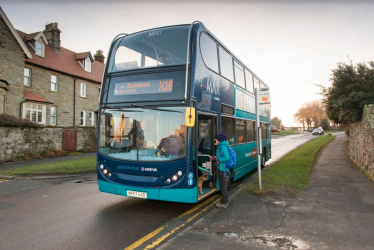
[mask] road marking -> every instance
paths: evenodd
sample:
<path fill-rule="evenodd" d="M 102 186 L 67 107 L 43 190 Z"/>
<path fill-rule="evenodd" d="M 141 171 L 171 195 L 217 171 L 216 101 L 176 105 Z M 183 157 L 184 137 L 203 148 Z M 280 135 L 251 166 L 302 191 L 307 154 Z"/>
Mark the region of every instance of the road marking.
<path fill-rule="evenodd" d="M 155 240 L 154 240 L 152 244 L 147 245 L 145 249 L 151 249 L 157 246 L 167 238 L 175 232 L 181 228 L 182 228 L 188 223 L 204 212 L 210 207 L 217 202 L 220 198 L 217 199 L 218 194 L 213 195 L 213 196 L 201 203 L 169 222 L 168 224 L 180 224 L 172 229 L 167 231 L 168 232 Z M 140 239 L 131 245 L 125 248 L 124 250 L 131 250 L 135 249 L 139 247 L 152 238 L 163 231 L 166 232 L 168 225 L 164 225 L 145 236 Z M 192 214 L 204 206 L 207 206 L 203 209 L 189 218 L 183 219 L 182 221 L 178 221 L 183 217 Z"/>
<path fill-rule="evenodd" d="M 205 211 L 211 206 L 220 200 L 222 198 L 219 198 L 215 200 L 205 208 L 201 211 L 193 216 L 186 221 L 189 222 Z"/>
<path fill-rule="evenodd" d="M 0 179 L 0 184 L 2 182 L 6 182 L 10 180 L 4 179 Z"/>
<path fill-rule="evenodd" d="M 185 224 L 183 224 L 175 228 L 166 234 L 159 238 L 154 242 L 146 247 L 145 249 L 151 249 L 157 246 L 158 245 L 168 237 L 174 233 L 176 231 L 181 228 L 185 226 Z"/>
<path fill-rule="evenodd" d="M 192 213 L 209 203 L 219 195 L 217 194 L 214 195 L 208 199 L 196 206 L 179 216 L 178 218 L 182 218 L 184 216 L 192 214 Z"/>
<path fill-rule="evenodd" d="M 161 227 L 157 229 L 140 239 L 128 247 L 123 250 L 132 250 L 138 247 L 148 240 L 155 236 L 156 235 L 164 229 L 164 227 Z"/>

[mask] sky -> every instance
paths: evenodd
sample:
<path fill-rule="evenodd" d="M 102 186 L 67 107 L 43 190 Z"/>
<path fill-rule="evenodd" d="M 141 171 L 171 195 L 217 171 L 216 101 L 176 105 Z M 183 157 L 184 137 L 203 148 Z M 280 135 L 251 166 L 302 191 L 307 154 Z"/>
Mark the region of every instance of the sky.
<path fill-rule="evenodd" d="M 374 1 L 302 1 L 267 1 L 223 0 L 159 1 L 93 0 L 89 1 L 69 0 L 60 1 L 54 0 L 0 0 L 0 5 L 15 28 L 27 33 L 42 31 L 47 23 L 57 22 L 61 33 L 61 46 L 78 53 L 89 51 L 93 54 L 100 49 L 106 57 L 112 39 L 119 33 L 131 33 L 147 29 L 178 24 L 189 24 L 196 20 L 200 21 L 248 67 L 270 87 L 271 107 L 271 117 L 279 116 L 285 126 L 297 126 L 293 116 L 303 104 L 322 99 L 320 94 L 321 89 L 313 84 L 329 87 L 332 70 L 337 68 L 338 63 L 360 63 L 374 60 Z"/>

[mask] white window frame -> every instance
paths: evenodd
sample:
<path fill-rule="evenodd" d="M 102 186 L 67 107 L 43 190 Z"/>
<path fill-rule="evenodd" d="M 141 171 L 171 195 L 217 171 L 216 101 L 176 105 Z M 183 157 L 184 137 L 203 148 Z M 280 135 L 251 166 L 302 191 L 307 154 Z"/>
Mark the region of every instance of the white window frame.
<path fill-rule="evenodd" d="M 31 69 L 26 67 L 24 69 L 24 85 L 27 86 L 31 86 Z M 28 70 L 28 75 L 26 75 L 26 70 Z M 25 81 L 25 80 L 27 79 L 27 85 Z"/>
<path fill-rule="evenodd" d="M 33 122 L 36 122 L 40 124 L 46 124 L 46 105 L 38 103 L 30 102 L 25 102 L 24 104 L 23 102 L 23 107 L 22 118 L 28 119 L 32 121 L 33 121 L 33 114 L 35 114 L 35 121 Z M 39 113 L 41 116 L 41 121 L 39 121 L 38 116 L 39 118 Z"/>
<path fill-rule="evenodd" d="M 52 75 L 51 76 L 51 91 L 56 92 L 58 91 L 58 81 L 59 79 L 57 75 Z M 56 78 L 56 82 L 53 82 L 53 77 L 55 76 Z M 52 87 L 54 84 L 56 89 L 54 90 Z"/>
<path fill-rule="evenodd" d="M 35 53 L 37 56 L 44 57 L 45 53 L 45 47 L 44 42 L 43 42 L 39 39 L 40 40 L 36 40 L 35 43 Z M 38 48 L 39 43 L 42 47 L 40 53 L 39 52 L 39 46 Z"/>
<path fill-rule="evenodd" d="M 94 127 L 95 125 L 95 112 L 90 112 L 89 115 L 90 126 Z"/>
<path fill-rule="evenodd" d="M 80 126 L 86 126 L 86 111 L 80 111 Z"/>
<path fill-rule="evenodd" d="M 57 107 L 55 106 L 51 106 L 50 109 L 50 125 L 57 125 Z M 52 122 L 52 118 L 54 118 L 54 123 Z M 52 111 L 54 110 L 54 115 L 52 115 L 53 113 Z"/>
<path fill-rule="evenodd" d="M 90 72 L 91 74 L 91 61 L 89 57 L 87 57 L 86 59 L 85 57 L 84 64 L 84 69 L 86 72 Z"/>
<path fill-rule="evenodd" d="M 86 97 L 86 91 L 87 87 L 86 83 L 81 83 L 80 93 L 81 97 Z"/>

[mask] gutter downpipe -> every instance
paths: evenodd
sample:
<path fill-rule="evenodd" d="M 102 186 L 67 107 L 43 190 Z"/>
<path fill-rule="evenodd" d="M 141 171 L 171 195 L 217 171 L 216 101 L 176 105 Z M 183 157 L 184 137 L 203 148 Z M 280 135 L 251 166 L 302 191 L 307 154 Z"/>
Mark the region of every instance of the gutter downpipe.
<path fill-rule="evenodd" d="M 76 80 L 79 78 L 75 78 L 74 81 L 73 96 L 73 127 L 75 127 L 75 119 L 76 121 L 75 117 L 76 113 L 75 109 L 76 105 Z"/>

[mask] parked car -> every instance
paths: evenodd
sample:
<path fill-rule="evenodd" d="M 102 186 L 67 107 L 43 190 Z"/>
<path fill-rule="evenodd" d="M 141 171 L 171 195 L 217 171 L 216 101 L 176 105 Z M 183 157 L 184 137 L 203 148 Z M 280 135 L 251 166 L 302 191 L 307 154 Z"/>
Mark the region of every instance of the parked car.
<path fill-rule="evenodd" d="M 315 129 L 311 128 L 307 131 L 312 132 L 313 132 L 313 130 Z"/>
<path fill-rule="evenodd" d="M 271 132 L 278 132 L 279 134 L 280 130 L 274 127 L 271 127 Z"/>
<path fill-rule="evenodd" d="M 319 128 L 317 128 L 313 130 L 312 134 L 315 135 L 324 135 L 324 130 Z"/>

